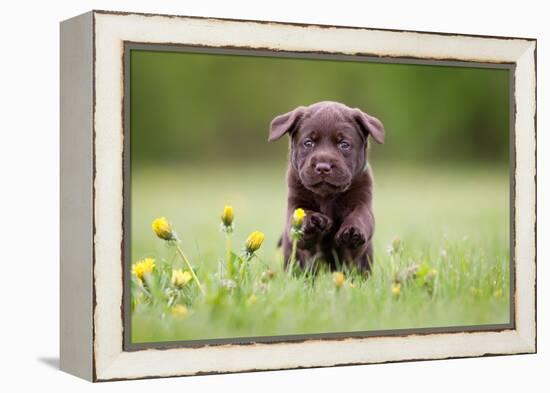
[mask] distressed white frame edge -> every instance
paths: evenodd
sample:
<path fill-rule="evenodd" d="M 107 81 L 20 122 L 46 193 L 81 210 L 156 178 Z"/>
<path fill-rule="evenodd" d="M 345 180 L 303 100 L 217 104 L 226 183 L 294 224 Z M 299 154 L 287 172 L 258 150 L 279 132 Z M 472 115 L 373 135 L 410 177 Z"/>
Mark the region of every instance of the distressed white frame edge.
<path fill-rule="evenodd" d="M 93 334 L 92 330 L 93 300 L 93 199 L 93 140 L 93 12 L 88 13 L 63 22 L 60 27 L 60 278 L 60 368 L 70 373 L 89 380 L 93 379 Z"/>
<path fill-rule="evenodd" d="M 536 352 L 535 295 L 536 259 L 535 240 L 536 207 L 535 160 L 536 139 L 535 130 L 535 61 L 536 41 L 523 39 L 491 38 L 347 28 L 335 28 L 197 18 L 94 12 L 95 80 L 95 107 L 94 118 L 95 140 L 94 219 L 95 225 L 94 248 L 95 258 L 94 275 L 95 297 L 93 351 L 94 380 L 104 380 L 230 372 L 328 366 L 332 365 L 492 355 Z M 122 292 L 123 288 L 121 254 L 122 224 L 123 78 L 123 41 L 218 46 L 257 47 L 291 51 L 317 51 L 402 57 L 516 63 L 515 82 L 516 111 L 515 122 L 516 151 L 515 228 L 516 236 L 515 329 L 498 332 L 479 332 L 361 338 L 334 341 L 313 340 L 302 343 L 231 345 L 198 348 L 152 349 L 123 352 Z"/>

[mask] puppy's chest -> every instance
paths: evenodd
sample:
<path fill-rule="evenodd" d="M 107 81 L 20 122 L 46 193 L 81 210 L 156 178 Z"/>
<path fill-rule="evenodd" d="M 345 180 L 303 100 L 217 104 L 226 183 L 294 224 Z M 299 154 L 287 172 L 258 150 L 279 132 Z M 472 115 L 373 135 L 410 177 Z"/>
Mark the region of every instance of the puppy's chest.
<path fill-rule="evenodd" d="M 334 224 L 339 224 L 348 213 L 343 207 L 343 206 L 334 201 L 319 201 L 318 206 L 319 212 L 331 218 L 334 222 Z"/>

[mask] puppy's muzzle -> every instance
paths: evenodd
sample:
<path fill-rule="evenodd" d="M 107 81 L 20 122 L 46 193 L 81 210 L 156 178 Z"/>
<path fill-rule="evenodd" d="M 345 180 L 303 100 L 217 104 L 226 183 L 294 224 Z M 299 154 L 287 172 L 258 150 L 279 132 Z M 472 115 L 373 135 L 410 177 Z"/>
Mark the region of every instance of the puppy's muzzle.
<path fill-rule="evenodd" d="M 322 176 L 327 175 L 331 173 L 334 166 L 333 164 L 326 162 L 320 162 L 314 165 L 314 171 L 318 174 Z"/>

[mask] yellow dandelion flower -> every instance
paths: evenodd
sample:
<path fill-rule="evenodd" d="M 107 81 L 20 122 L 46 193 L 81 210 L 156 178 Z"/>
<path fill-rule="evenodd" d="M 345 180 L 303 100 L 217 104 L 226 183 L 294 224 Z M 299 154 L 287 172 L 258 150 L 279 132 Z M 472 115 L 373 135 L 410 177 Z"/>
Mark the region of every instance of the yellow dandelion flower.
<path fill-rule="evenodd" d="M 224 227 L 228 228 L 232 226 L 233 221 L 234 217 L 234 211 L 232 206 L 228 206 L 226 205 L 221 216 L 222 223 Z"/>
<path fill-rule="evenodd" d="M 188 312 L 189 312 L 188 308 L 184 305 L 180 304 L 176 304 L 170 310 L 172 315 L 178 318 L 182 318 L 186 316 L 187 316 Z"/>
<path fill-rule="evenodd" d="M 336 288 L 340 288 L 344 283 L 345 281 L 345 277 L 343 273 L 341 272 L 337 272 L 333 273 L 333 281 Z"/>
<path fill-rule="evenodd" d="M 293 220 L 292 224 L 294 228 L 300 229 L 302 227 L 304 220 L 306 216 L 304 209 L 300 208 L 298 208 L 294 210 L 293 216 Z"/>
<path fill-rule="evenodd" d="M 395 282 L 391 284 L 391 291 L 392 295 L 397 296 L 399 296 L 401 292 L 401 283 Z"/>
<path fill-rule="evenodd" d="M 255 231 L 250 234 L 245 243 L 246 250 L 248 254 L 252 254 L 260 248 L 265 238 L 265 234 L 259 231 Z"/>
<path fill-rule="evenodd" d="M 503 288 L 499 288 L 494 291 L 493 295 L 495 298 L 499 298 L 499 299 L 503 297 L 504 293 L 502 289 Z"/>
<path fill-rule="evenodd" d="M 156 219 L 152 223 L 152 228 L 155 234 L 160 238 L 164 240 L 172 240 L 176 237 L 169 222 L 165 217 L 161 217 Z"/>
<path fill-rule="evenodd" d="M 172 271 L 171 284 L 174 286 L 181 288 L 185 286 L 188 282 L 192 280 L 192 276 L 190 272 L 189 271 L 185 271 L 185 272 L 181 269 L 173 269 Z"/>
<path fill-rule="evenodd" d="M 257 298 L 255 294 L 252 294 L 247 300 L 246 302 L 248 306 L 256 304 L 257 300 Z"/>
<path fill-rule="evenodd" d="M 155 260 L 152 258 L 146 258 L 137 262 L 132 265 L 132 274 L 134 274 L 139 280 L 143 280 L 144 276 L 148 274 L 152 273 L 155 267 Z"/>

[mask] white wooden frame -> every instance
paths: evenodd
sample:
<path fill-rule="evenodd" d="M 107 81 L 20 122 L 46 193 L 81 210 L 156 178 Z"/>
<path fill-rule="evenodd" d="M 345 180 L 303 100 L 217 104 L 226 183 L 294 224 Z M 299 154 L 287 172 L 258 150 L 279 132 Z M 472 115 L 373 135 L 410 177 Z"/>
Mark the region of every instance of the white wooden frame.
<path fill-rule="evenodd" d="M 92 381 L 308 367 L 507 354 L 532 353 L 536 351 L 536 247 L 536 39 L 487 37 L 343 27 L 304 25 L 93 11 L 61 23 L 61 349 L 61 369 Z M 122 250 L 123 226 L 123 58 L 125 42 L 217 47 L 253 48 L 308 53 L 317 52 L 399 58 L 515 64 L 514 80 L 515 118 L 513 142 L 515 157 L 512 221 L 514 229 L 513 254 L 515 262 L 514 327 L 499 331 L 461 332 L 329 340 L 313 339 L 301 343 L 291 342 L 245 345 L 232 344 L 194 348 L 150 349 L 123 351 L 123 294 Z"/>

